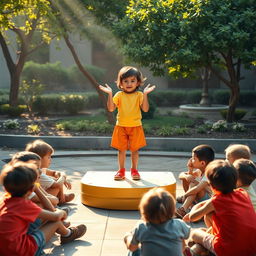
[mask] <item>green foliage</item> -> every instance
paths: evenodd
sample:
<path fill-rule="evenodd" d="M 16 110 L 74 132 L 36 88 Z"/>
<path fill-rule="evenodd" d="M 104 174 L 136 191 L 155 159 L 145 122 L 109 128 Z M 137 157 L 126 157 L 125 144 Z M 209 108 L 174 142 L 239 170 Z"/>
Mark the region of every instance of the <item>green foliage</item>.
<path fill-rule="evenodd" d="M 80 71 L 77 66 L 72 66 L 69 68 L 64 68 L 60 62 L 40 64 L 32 61 L 25 62 L 25 64 L 22 75 L 23 79 L 30 81 L 30 80 L 34 79 L 39 80 L 43 84 L 47 85 L 51 92 L 54 91 L 72 90 L 74 91 L 84 89 L 92 89 L 91 85 L 88 85 L 88 80 Z M 103 76 L 106 71 L 93 65 L 85 65 L 85 69 L 98 81 L 102 81 Z M 69 86 L 72 85 L 72 88 Z"/>
<path fill-rule="evenodd" d="M 85 105 L 85 100 L 83 96 L 79 95 L 75 95 L 71 94 L 73 95 L 67 95 L 61 96 L 61 100 L 63 101 L 64 109 L 64 110 L 70 114 L 77 114 L 78 112 L 83 110 Z"/>
<path fill-rule="evenodd" d="M 156 133 L 158 136 L 162 136 L 166 137 L 176 135 L 185 135 L 189 134 L 189 129 L 185 127 L 175 127 L 163 126 L 158 129 Z"/>
<path fill-rule="evenodd" d="M 241 120 L 247 113 L 247 111 L 243 109 L 236 109 L 234 115 L 234 120 L 237 121 Z M 227 114 L 227 110 L 221 110 L 220 112 L 223 118 L 226 119 Z"/>
<path fill-rule="evenodd" d="M 32 108 L 33 104 L 38 96 L 40 96 L 45 88 L 45 86 L 41 84 L 38 80 L 33 79 L 29 82 L 25 80 L 22 81 L 22 85 L 20 86 L 20 90 L 21 94 L 23 97 L 29 111 L 30 112 L 32 112 Z"/>
<path fill-rule="evenodd" d="M 20 125 L 17 119 L 9 119 L 5 121 L 4 120 L 3 127 L 6 129 L 17 129 L 21 126 Z"/>
<path fill-rule="evenodd" d="M 246 130 L 245 126 L 243 125 L 245 124 L 238 123 L 234 123 L 232 126 L 232 130 L 236 131 L 237 132 L 245 132 Z"/>
<path fill-rule="evenodd" d="M 211 131 L 226 132 L 228 130 L 228 126 L 226 121 L 224 120 L 220 120 L 214 123 L 213 124 L 211 129 L 213 130 Z"/>
<path fill-rule="evenodd" d="M 215 92 L 214 90 L 212 94 L 213 102 L 220 104 L 227 105 L 228 105 L 229 99 L 229 91 L 225 90 L 215 90 Z"/>
<path fill-rule="evenodd" d="M 68 121 L 64 121 L 56 124 L 56 128 L 59 130 L 75 131 L 80 132 L 86 132 L 91 133 L 89 132 L 100 134 L 112 133 L 110 132 L 113 130 L 113 126 L 109 124 L 106 122 L 97 122 L 90 120 L 79 120 L 77 121 L 72 120 Z"/>
<path fill-rule="evenodd" d="M 27 106 L 25 105 L 19 105 L 16 107 L 11 106 L 8 104 L 4 104 L 0 106 L 0 113 L 2 114 L 6 114 L 12 117 L 17 117 L 21 115 L 23 113 L 27 111 Z"/>
<path fill-rule="evenodd" d="M 27 126 L 27 132 L 30 134 L 39 134 L 41 130 L 39 125 L 35 124 L 31 124 Z"/>
<path fill-rule="evenodd" d="M 70 81 L 69 75 L 66 69 L 62 66 L 60 62 L 52 63 L 41 64 L 33 62 L 34 61 L 28 61 L 27 63 L 26 61 L 22 74 L 22 78 L 25 80 L 30 81 L 34 79 L 38 80 L 43 84 L 47 85 L 48 88 L 57 88 L 64 89 L 62 88 L 71 84 Z"/>
<path fill-rule="evenodd" d="M 70 79 L 72 84 L 76 85 L 76 87 L 81 88 L 85 88 L 85 84 L 86 86 L 88 84 L 88 80 L 81 72 L 78 68 L 77 66 L 73 66 L 68 69 L 67 70 L 69 74 Z M 105 75 L 105 70 L 101 68 L 91 65 L 85 65 L 85 69 L 99 82 L 97 83 L 101 83 L 103 79 L 104 73 Z"/>
<path fill-rule="evenodd" d="M 141 111 L 142 113 L 142 119 L 153 119 L 154 117 L 155 112 L 157 108 L 156 109 L 156 105 L 150 98 L 149 101 L 149 107 L 150 105 L 149 110 L 150 111 L 146 112 Z"/>

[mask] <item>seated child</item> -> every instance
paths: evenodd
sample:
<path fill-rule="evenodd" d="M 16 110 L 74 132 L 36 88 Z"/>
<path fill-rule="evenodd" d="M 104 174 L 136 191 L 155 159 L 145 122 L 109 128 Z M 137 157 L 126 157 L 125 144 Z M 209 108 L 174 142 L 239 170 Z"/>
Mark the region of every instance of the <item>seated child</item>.
<path fill-rule="evenodd" d="M 2 171 L 0 178 L 0 183 L 3 184 L 4 188 L 10 195 L 10 197 L 5 197 L 0 200 L 0 255 L 3 256 L 17 255 L 22 256 L 38 256 L 42 254 L 45 243 L 49 241 L 56 232 L 61 235 L 60 239 L 62 244 L 72 241 L 84 235 L 86 231 L 86 226 L 82 224 L 76 227 L 66 228 L 63 224 L 61 220 L 65 219 L 66 215 L 65 211 L 58 209 L 53 212 L 41 208 L 28 199 L 29 195 L 34 191 L 36 181 L 38 177 L 37 167 L 33 164 L 17 163 L 13 165 L 6 165 Z M 38 218 L 49 222 L 41 227 L 34 225 L 34 229 L 29 229 L 30 224 L 34 222 Z"/>
<path fill-rule="evenodd" d="M 184 239 L 188 239 L 190 232 L 190 227 L 181 220 L 177 219 L 172 219 L 175 211 L 175 200 L 169 192 L 161 188 L 153 188 L 142 197 L 139 207 L 142 219 L 131 232 L 126 234 L 124 238 L 124 241 L 128 249 L 130 250 L 129 255 L 149 255 L 160 256 L 167 255 L 178 256 L 182 255 Z"/>
<path fill-rule="evenodd" d="M 248 195 L 243 189 L 236 189 L 236 186 L 238 174 L 234 167 L 230 165 L 227 161 L 221 160 L 216 160 L 210 163 L 209 163 L 206 169 L 206 175 L 214 192 L 213 197 L 206 201 L 198 205 L 195 205 L 187 215 L 182 219 L 186 221 L 195 221 L 207 215 L 211 215 L 212 221 L 212 234 L 201 229 L 195 229 L 191 232 L 191 236 L 194 242 L 201 245 L 215 255 L 236 256 L 246 255 L 247 256 L 254 256 L 256 253 L 256 215 Z M 194 244 L 188 254 L 187 250 L 185 255 L 202 255 L 200 252 L 195 250 L 196 246 Z"/>
<path fill-rule="evenodd" d="M 9 164 L 13 164 L 17 162 L 18 161 L 24 162 L 31 163 L 35 164 L 38 168 L 39 172 L 40 172 L 41 159 L 40 156 L 35 153 L 26 151 L 20 151 L 22 152 L 18 152 L 13 155 L 11 160 Z M 36 192 L 40 192 L 39 191 L 45 195 L 50 201 L 55 208 L 59 202 L 58 198 L 46 192 L 41 186 L 37 186 Z M 40 206 L 40 199 L 36 193 L 34 192 L 33 191 L 29 197 L 29 199 L 30 199 L 34 202 Z M 39 173 L 39 178 L 41 174 L 42 173 Z"/>
<path fill-rule="evenodd" d="M 256 167 L 254 163 L 250 160 L 246 159 L 238 159 L 234 161 L 233 165 L 238 172 L 238 174 L 237 187 L 242 188 L 249 194 L 251 201 L 256 212 L 256 194 L 251 184 L 256 178 Z"/>
<path fill-rule="evenodd" d="M 40 177 L 40 182 L 41 186 L 45 189 L 47 193 L 51 194 L 58 197 L 59 201 L 59 204 L 63 204 L 71 201 L 74 199 L 75 195 L 74 193 L 64 194 L 64 190 L 63 185 L 65 185 L 67 189 L 71 189 L 71 184 L 67 179 L 66 175 L 62 172 L 54 171 L 47 168 L 50 166 L 51 160 L 51 155 L 52 155 L 54 151 L 52 147 L 47 143 L 42 140 L 39 140 L 39 139 L 27 144 L 25 150 L 28 151 L 33 152 L 37 154 L 41 157 L 41 165 L 42 173 Z"/>
<path fill-rule="evenodd" d="M 181 173 L 179 177 L 182 181 L 185 192 L 185 194 L 180 198 L 177 199 L 183 203 L 181 207 L 176 210 L 176 215 L 181 218 L 185 216 L 191 206 L 196 202 L 200 202 L 204 200 L 209 199 L 212 193 L 210 187 L 206 178 L 204 174 L 206 166 L 214 159 L 214 151 L 212 147 L 208 145 L 199 145 L 192 150 L 192 158 L 189 160 L 187 165 L 190 171 Z M 199 182 L 194 178 L 201 174 L 201 178 L 200 176 Z"/>
<path fill-rule="evenodd" d="M 230 145 L 225 149 L 226 159 L 231 164 L 233 164 L 234 161 L 241 158 L 248 159 L 252 158 L 251 157 L 251 153 L 250 149 L 247 145 L 239 144 L 233 144 L 231 145 Z"/>

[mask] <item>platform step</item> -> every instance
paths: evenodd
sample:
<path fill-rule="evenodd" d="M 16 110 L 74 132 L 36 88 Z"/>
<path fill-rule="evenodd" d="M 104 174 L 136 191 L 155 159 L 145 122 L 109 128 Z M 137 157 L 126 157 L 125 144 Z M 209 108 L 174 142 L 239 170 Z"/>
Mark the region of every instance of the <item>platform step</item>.
<path fill-rule="evenodd" d="M 141 180 L 137 181 L 132 180 L 130 173 L 126 172 L 126 179 L 119 181 L 115 181 L 114 178 L 115 172 L 92 171 L 88 171 L 83 177 L 81 181 L 81 199 L 83 204 L 94 207 L 99 208 L 119 210 L 137 210 L 142 195 L 152 188 L 155 187 L 162 187 L 169 191 L 175 198 L 176 195 L 176 180 L 172 172 L 140 172 Z"/>

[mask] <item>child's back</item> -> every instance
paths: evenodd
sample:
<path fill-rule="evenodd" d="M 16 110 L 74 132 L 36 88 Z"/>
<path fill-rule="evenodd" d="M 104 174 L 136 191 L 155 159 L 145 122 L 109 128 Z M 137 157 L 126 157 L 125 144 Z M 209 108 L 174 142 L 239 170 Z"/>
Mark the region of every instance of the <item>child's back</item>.
<path fill-rule="evenodd" d="M 190 228 L 183 220 L 173 219 L 175 208 L 175 201 L 171 195 L 166 191 L 160 188 L 155 188 L 146 193 L 143 197 L 140 203 L 140 211 L 143 221 L 139 222 L 130 234 L 125 237 L 125 242 L 128 249 L 136 252 L 131 255 L 156 256 L 168 255 L 177 256 L 182 255 L 183 248 L 182 248 L 184 239 L 188 238 L 190 232 Z M 137 250 L 140 243 L 141 245 L 141 250 Z"/>

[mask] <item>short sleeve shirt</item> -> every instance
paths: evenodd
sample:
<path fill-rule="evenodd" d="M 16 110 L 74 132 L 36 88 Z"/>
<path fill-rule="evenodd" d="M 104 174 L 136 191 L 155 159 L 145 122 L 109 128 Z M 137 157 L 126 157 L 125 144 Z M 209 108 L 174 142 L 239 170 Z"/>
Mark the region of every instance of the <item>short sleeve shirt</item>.
<path fill-rule="evenodd" d="M 129 94 L 122 91 L 119 91 L 114 95 L 113 100 L 114 103 L 117 107 L 118 111 L 116 125 L 126 127 L 132 127 L 141 126 L 142 124 L 141 120 L 142 118 L 141 111 L 140 107 L 143 101 L 143 93 L 138 91 Z"/>
<path fill-rule="evenodd" d="M 180 256 L 182 255 L 182 241 L 188 238 L 190 233 L 190 227 L 184 221 L 177 219 L 173 219 L 161 224 L 155 224 L 140 222 L 136 225 L 133 231 L 133 237 L 131 243 L 135 245 L 141 243 L 141 256 L 161 256 L 165 255 Z"/>
<path fill-rule="evenodd" d="M 27 234 L 29 224 L 35 221 L 42 209 L 31 201 L 31 200 L 20 197 L 8 198 L 4 198 L 0 203 L 0 255 L 3 256 L 21 256 L 34 255 L 38 247 L 35 240 L 32 236 Z"/>

